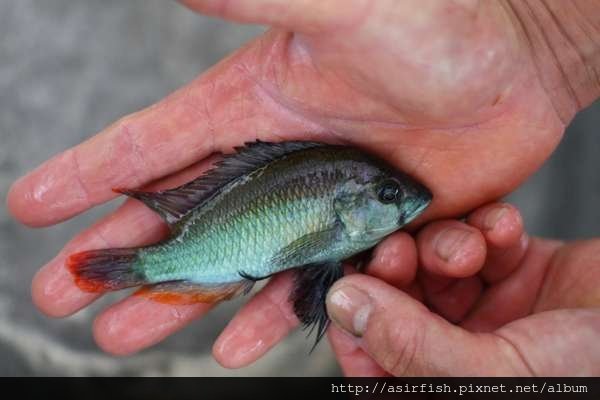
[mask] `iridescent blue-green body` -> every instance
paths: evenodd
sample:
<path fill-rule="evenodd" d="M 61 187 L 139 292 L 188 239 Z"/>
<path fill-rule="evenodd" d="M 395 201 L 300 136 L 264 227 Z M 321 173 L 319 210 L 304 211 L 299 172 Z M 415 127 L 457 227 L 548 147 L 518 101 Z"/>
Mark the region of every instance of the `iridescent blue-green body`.
<path fill-rule="evenodd" d="M 297 265 L 282 265 L 276 261 L 276 254 L 290 244 L 308 234 L 329 229 L 335 222 L 333 199 L 339 179 L 335 176 L 344 174 L 341 169 L 328 167 L 317 172 L 313 166 L 309 166 L 308 160 L 284 160 L 291 168 L 289 173 L 282 173 L 277 169 L 268 169 L 250 176 L 246 182 L 218 195 L 186 221 L 181 228 L 181 233 L 161 245 L 144 249 L 140 253 L 139 260 L 149 281 L 154 282 L 184 279 L 200 283 L 212 283 L 235 282 L 241 280 L 240 272 L 257 277 L 266 276 Z"/>
<path fill-rule="evenodd" d="M 328 321 L 324 311 L 324 300 L 327 289 L 342 274 L 341 261 L 372 246 L 419 215 L 432 199 L 428 190 L 404 174 L 352 147 L 327 145 L 311 142 L 286 142 L 278 144 L 256 142 L 238 150 L 236 154 L 228 157 L 208 173 L 181 187 L 158 193 L 127 191 L 122 192 L 142 201 L 163 216 L 172 228 L 172 237 L 158 244 L 137 249 L 119 249 L 87 252 L 73 256 L 69 264 L 81 288 L 113 290 L 131 286 L 146 285 L 146 291 L 160 301 L 167 294 L 171 302 L 178 293 L 209 301 L 219 301 L 250 287 L 253 282 L 284 270 L 297 268 L 296 286 L 291 296 L 300 319 L 308 325 L 315 323 L 319 325 L 318 338 L 322 335 Z"/>

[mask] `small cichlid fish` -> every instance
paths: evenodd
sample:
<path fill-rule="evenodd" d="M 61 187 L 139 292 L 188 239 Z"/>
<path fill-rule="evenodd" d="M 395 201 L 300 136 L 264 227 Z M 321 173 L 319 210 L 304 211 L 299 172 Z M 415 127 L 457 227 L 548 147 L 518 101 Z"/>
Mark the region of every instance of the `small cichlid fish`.
<path fill-rule="evenodd" d="M 171 236 L 166 240 L 148 247 L 94 250 L 71 255 L 66 262 L 79 287 L 84 291 L 99 292 L 142 286 L 137 293 L 159 302 L 174 304 L 214 303 L 249 291 L 254 282 L 295 267 L 294 285 L 290 298 L 296 314 L 305 327 L 317 328 L 316 346 L 329 324 L 325 306 L 326 293 L 333 283 L 343 275 L 342 260 L 370 248 L 418 216 L 430 203 L 432 196 L 428 189 L 382 162 L 352 147 L 297 141 L 270 143 L 258 141 L 236 149 L 237 153 L 227 156 L 202 176 L 177 188 L 154 193 L 130 190 L 117 191 L 139 200 L 163 217 L 171 229 Z"/>

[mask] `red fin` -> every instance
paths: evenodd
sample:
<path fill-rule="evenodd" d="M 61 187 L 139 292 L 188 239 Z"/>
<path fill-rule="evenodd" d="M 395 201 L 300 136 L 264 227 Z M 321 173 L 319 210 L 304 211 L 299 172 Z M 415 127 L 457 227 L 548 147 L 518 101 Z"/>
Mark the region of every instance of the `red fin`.
<path fill-rule="evenodd" d="M 102 292 L 121 289 L 134 286 L 138 286 L 144 283 L 143 279 L 133 268 L 133 264 L 137 258 L 136 249 L 103 249 L 82 252 L 74 254 L 68 257 L 66 261 L 66 266 L 74 277 L 76 285 L 82 290 L 88 292 Z"/>
<path fill-rule="evenodd" d="M 88 252 L 80 252 L 72 255 L 68 257 L 66 261 L 66 265 L 68 269 L 74 277 L 74 280 L 77 286 L 82 290 L 86 292 L 101 292 L 105 291 L 104 286 L 102 283 L 95 281 L 88 280 L 79 275 L 78 271 L 81 265 L 85 265 L 88 259 Z"/>
<path fill-rule="evenodd" d="M 232 298 L 241 292 L 245 293 L 250 290 L 253 284 L 251 281 L 242 281 L 228 284 L 216 285 L 200 285 L 181 281 L 179 282 L 168 282 L 145 286 L 138 290 L 134 295 L 145 297 L 160 303 L 175 305 L 186 305 L 200 303 L 215 303 Z"/>

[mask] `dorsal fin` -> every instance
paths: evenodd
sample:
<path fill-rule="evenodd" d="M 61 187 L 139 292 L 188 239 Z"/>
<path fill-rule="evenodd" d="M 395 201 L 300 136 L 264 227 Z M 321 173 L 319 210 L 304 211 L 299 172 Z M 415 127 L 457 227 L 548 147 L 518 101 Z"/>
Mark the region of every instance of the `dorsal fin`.
<path fill-rule="evenodd" d="M 187 215 L 221 190 L 225 185 L 258 169 L 279 158 L 297 151 L 326 145 L 318 142 L 293 141 L 274 143 L 257 140 L 235 148 L 235 153 L 227 155 L 212 168 L 199 177 L 177 188 L 156 192 L 147 192 L 123 189 L 114 189 L 115 191 L 137 199 L 162 216 L 167 223 L 172 226 L 183 219 Z"/>

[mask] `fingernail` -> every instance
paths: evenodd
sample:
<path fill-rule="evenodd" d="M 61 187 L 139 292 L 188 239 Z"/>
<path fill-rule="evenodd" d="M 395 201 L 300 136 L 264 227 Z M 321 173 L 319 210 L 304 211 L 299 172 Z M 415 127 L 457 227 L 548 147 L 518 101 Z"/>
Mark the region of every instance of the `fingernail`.
<path fill-rule="evenodd" d="M 470 231 L 458 228 L 449 228 L 439 233 L 434 243 L 435 250 L 438 256 L 447 261 L 455 257 L 459 252 L 463 244 L 467 242 L 472 234 Z"/>
<path fill-rule="evenodd" d="M 491 211 L 485 216 L 484 221 L 484 228 L 487 230 L 493 230 L 497 223 L 506 215 L 507 211 L 508 210 L 504 207 L 500 207 Z"/>
<path fill-rule="evenodd" d="M 346 331 L 358 337 L 362 336 L 366 330 L 370 313 L 372 309 L 372 305 L 370 297 L 364 292 L 352 286 L 343 286 L 329 294 L 327 301 L 327 310 L 334 323 Z"/>

